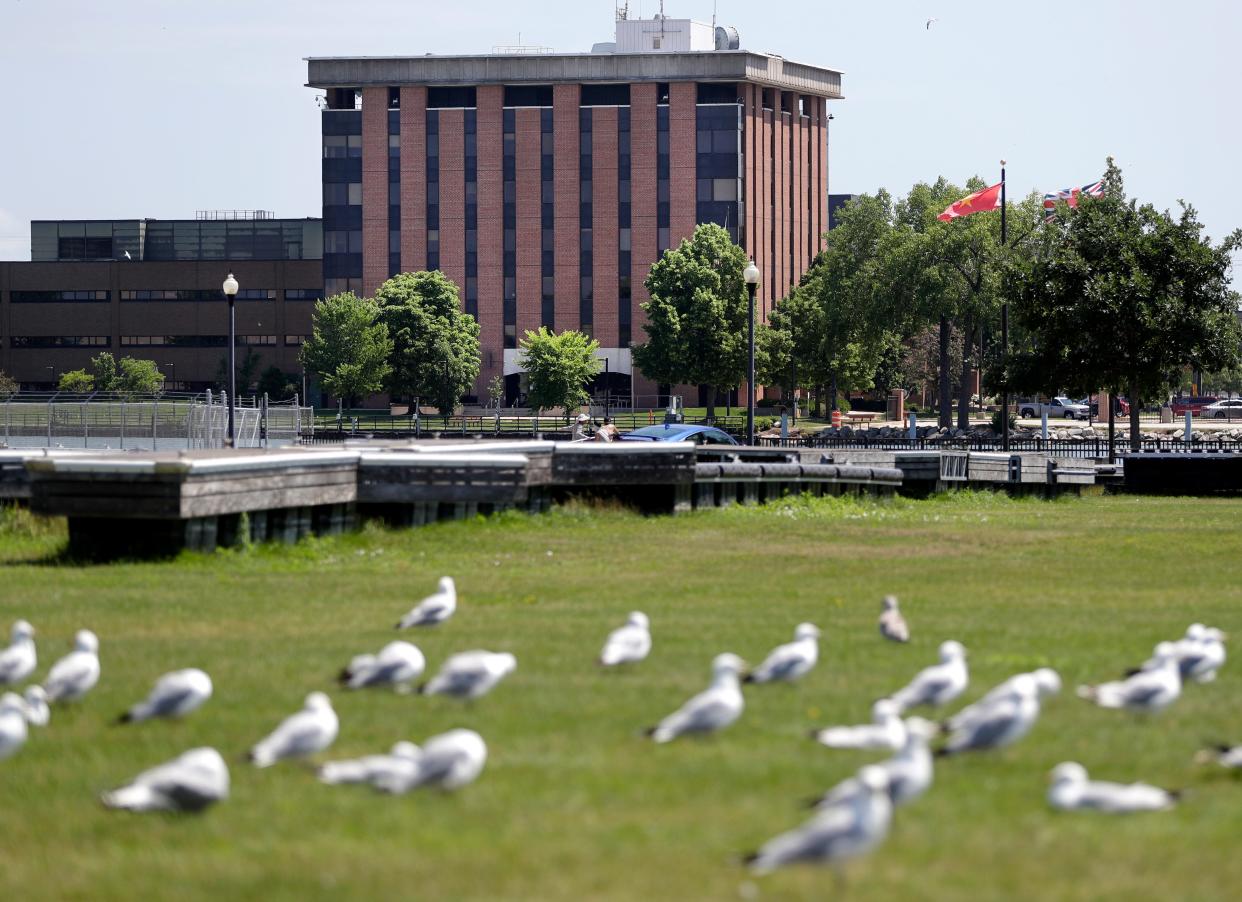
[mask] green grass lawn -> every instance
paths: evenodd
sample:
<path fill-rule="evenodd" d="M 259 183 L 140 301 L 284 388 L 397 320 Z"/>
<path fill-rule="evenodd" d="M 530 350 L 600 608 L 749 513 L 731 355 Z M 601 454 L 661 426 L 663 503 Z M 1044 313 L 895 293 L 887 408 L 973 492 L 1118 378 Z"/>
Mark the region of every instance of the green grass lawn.
<path fill-rule="evenodd" d="M 828 872 L 806 867 L 752 881 L 737 864 L 739 854 L 804 819 L 799 804 L 880 755 L 824 750 L 803 737 L 809 726 L 865 721 L 872 700 L 900 686 L 951 637 L 970 649 L 971 699 L 1017 670 L 1054 665 L 1067 682 L 1029 738 L 1007 751 L 938 763 L 936 783 L 923 799 L 899 811 L 888 843 L 850 868 L 847 899 L 1235 899 L 1241 875 L 1242 781 L 1190 763 L 1204 739 L 1242 740 L 1242 664 L 1238 648 L 1214 685 L 1188 687 L 1182 700 L 1151 723 L 1096 709 L 1073 697 L 1076 683 L 1112 677 L 1197 619 L 1242 636 L 1242 505 L 1238 501 L 1101 497 L 1050 502 L 965 494 L 917 502 L 814 501 L 649 520 L 615 510 L 568 510 L 396 532 L 371 530 L 341 538 L 155 563 L 85 566 L 52 563 L 63 531 L 9 515 L 0 531 L 0 630 L 24 616 L 37 628 L 42 672 L 69 647 L 74 629 L 89 626 L 100 635 L 104 678 L 83 704 L 53 712 L 52 724 L 0 767 L 0 886 L 10 899 L 537 899 L 541 900 L 796 899 L 839 895 Z M 332 756 L 354 756 L 465 725 L 483 734 L 492 754 L 481 780 L 459 793 L 380 797 L 363 788 L 320 786 L 306 767 L 286 763 L 261 772 L 239 762 L 242 753 L 314 689 L 330 689 L 343 726 Z M 479 647 L 516 652 L 518 672 L 472 708 L 443 698 L 338 691 L 331 679 L 352 654 L 376 650 L 393 636 L 392 623 L 444 573 L 456 576 L 461 602 L 456 616 L 441 629 L 413 634 L 434 669 L 450 652 Z M 798 686 L 747 687 L 743 719 L 718 737 L 654 746 L 638 734 L 706 684 L 711 656 L 727 649 L 754 663 L 805 619 L 825 629 L 820 666 Z M 216 745 L 232 764 L 233 798 L 196 818 L 105 812 L 97 793 L 198 743 Z M 1191 790 L 1177 811 L 1124 818 L 1053 813 L 1044 802 L 1047 771 L 1066 758 L 1079 760 L 1098 778 L 1147 781 Z M 216 697 L 184 723 L 109 724 L 167 669 L 201 665 L 215 678 Z M 628 672 L 601 672 L 592 661 L 604 637 L 633 608 L 649 613 L 656 642 L 650 660 Z M 883 644 L 875 628 L 880 596 L 898 593 L 915 635 L 908 647 Z"/>

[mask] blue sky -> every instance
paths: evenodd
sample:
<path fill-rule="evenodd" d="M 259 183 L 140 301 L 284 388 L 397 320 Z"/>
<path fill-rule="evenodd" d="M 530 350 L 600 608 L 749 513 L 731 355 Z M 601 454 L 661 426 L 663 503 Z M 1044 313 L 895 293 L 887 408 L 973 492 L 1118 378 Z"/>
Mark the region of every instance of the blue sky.
<path fill-rule="evenodd" d="M 30 218 L 190 217 L 196 209 L 263 208 L 288 217 L 320 214 L 318 113 L 305 82 L 304 56 L 480 52 L 520 42 L 579 52 L 612 36 L 613 3 L 428 2 L 407 0 L 0 0 L 0 77 L 6 99 L 0 155 L 0 259 L 28 259 Z M 1017 3 L 934 0 L 874 2 L 769 0 L 761 5 L 719 0 L 718 21 L 738 27 L 745 49 L 773 51 L 793 60 L 843 69 L 846 99 L 832 106 L 831 187 L 834 192 L 872 191 L 881 186 L 902 194 L 917 180 L 996 178 L 1000 158 L 1008 159 L 1010 188 L 1016 194 L 1082 184 L 1098 178 L 1109 153 L 1122 165 L 1130 194 L 1164 208 L 1183 198 L 1195 204 L 1213 237 L 1242 225 L 1242 182 L 1234 171 L 1242 128 L 1236 91 L 1242 82 L 1242 3 L 1090 0 Z M 711 20 L 712 0 L 667 0 L 669 16 Z M 630 2 L 631 14 L 651 15 L 657 2 Z"/>

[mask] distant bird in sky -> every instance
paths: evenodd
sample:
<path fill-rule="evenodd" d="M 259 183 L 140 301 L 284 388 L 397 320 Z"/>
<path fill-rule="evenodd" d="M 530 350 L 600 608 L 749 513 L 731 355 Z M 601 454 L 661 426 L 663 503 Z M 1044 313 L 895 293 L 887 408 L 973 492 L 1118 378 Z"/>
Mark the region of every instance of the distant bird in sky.
<path fill-rule="evenodd" d="M 195 711 L 211 698 L 213 687 L 211 679 L 204 671 L 194 668 L 169 672 L 158 679 L 149 695 L 144 701 L 133 706 L 117 718 L 120 723 L 139 722 L 154 718 L 179 718 Z"/>
<path fill-rule="evenodd" d="M 781 681 L 792 682 L 802 677 L 814 667 L 818 658 L 818 642 L 821 632 L 813 623 L 801 623 L 796 628 L 793 642 L 781 645 L 774 649 L 761 664 L 745 677 L 744 683 L 764 683 Z"/>
<path fill-rule="evenodd" d="M 445 790 L 454 790 L 473 782 L 483 770 L 488 752 L 485 742 L 478 733 L 467 729 L 455 729 L 427 740 L 418 754 L 408 765 L 382 777 L 376 781 L 377 788 L 390 793 L 404 793 L 423 786 L 437 786 Z"/>
<path fill-rule="evenodd" d="M 1124 784 L 1089 780 L 1087 770 L 1076 762 L 1063 762 L 1052 771 L 1048 800 L 1051 807 L 1061 810 L 1090 810 L 1119 814 L 1172 809 L 1179 798 L 1179 793 L 1142 783 Z"/>
<path fill-rule="evenodd" d="M 910 635 L 908 626 L 898 607 L 898 600 L 896 596 L 888 595 L 882 599 L 882 613 L 879 619 L 879 627 L 881 635 L 885 638 L 895 642 L 904 643 L 909 641 Z"/>
<path fill-rule="evenodd" d="M 712 681 L 707 689 L 691 698 L 680 708 L 646 732 L 658 743 L 666 743 L 686 734 L 715 732 L 728 726 L 739 718 L 745 707 L 738 676 L 745 665 L 739 657 L 729 652 L 714 657 L 712 668 Z"/>
<path fill-rule="evenodd" d="M 956 699 L 968 687 L 969 677 L 966 662 L 966 651 L 960 643 L 951 640 L 942 643 L 939 648 L 940 663 L 921 670 L 909 684 L 893 694 L 892 699 L 902 713 L 911 708 L 922 705 L 941 706 Z"/>
<path fill-rule="evenodd" d="M 228 768 L 221 755 L 213 748 L 201 747 L 186 752 L 174 760 L 141 773 L 125 786 L 101 795 L 101 801 L 106 807 L 135 811 L 199 811 L 228 797 L 230 785 Z"/>
<path fill-rule="evenodd" d="M 905 743 L 907 738 L 907 728 L 899 713 L 897 704 L 888 699 L 881 699 L 874 703 L 872 710 L 872 723 L 853 726 L 835 726 L 811 731 L 810 736 L 821 744 L 830 748 L 898 751 Z"/>
<path fill-rule="evenodd" d="M 100 674 L 100 662 L 98 656 L 98 640 L 95 634 L 89 630 L 79 630 L 75 638 L 75 650 L 58 661 L 52 668 L 44 684 L 48 701 L 53 703 L 80 699 L 97 684 Z"/>
<path fill-rule="evenodd" d="M 938 22 L 938 18 L 933 17 L 926 20 L 925 30 L 929 30 L 933 23 Z"/>
<path fill-rule="evenodd" d="M 302 710 L 288 717 L 270 734 L 253 747 L 248 757 L 258 767 L 268 767 L 283 759 L 305 757 L 327 749 L 336 738 L 339 728 L 339 722 L 328 697 L 323 692 L 312 692 L 306 698 Z"/>
<path fill-rule="evenodd" d="M 396 625 L 396 629 L 405 629 L 416 626 L 433 626 L 442 623 L 451 617 L 456 609 L 457 599 L 453 577 L 445 576 L 439 580 L 437 591 L 423 600 L 401 619 Z"/>
<path fill-rule="evenodd" d="M 130 252 L 128 250 L 124 252 L 124 256 L 126 260 L 128 260 L 132 261 L 132 257 Z"/>
<path fill-rule="evenodd" d="M 447 695 L 468 700 L 476 699 L 490 692 L 504 677 L 513 672 L 516 667 L 516 657 L 510 653 L 495 653 L 483 650 L 475 650 L 455 654 L 446 660 L 435 677 L 420 687 L 419 692 L 426 695 Z"/>
<path fill-rule="evenodd" d="M 355 656 L 340 675 L 340 682 L 349 689 L 357 689 L 369 687 L 392 687 L 401 692 L 408 692 L 411 684 L 423 674 L 426 664 L 424 655 L 419 648 L 408 642 L 395 641 L 388 644 L 376 655 L 367 654 Z"/>
<path fill-rule="evenodd" d="M 648 617 L 644 613 L 636 611 L 629 614 L 626 624 L 612 631 L 608 637 L 600 655 L 599 664 L 603 666 L 613 666 L 630 663 L 637 663 L 647 658 L 652 646 L 652 642 Z"/>
<path fill-rule="evenodd" d="M 25 680 L 37 667 L 37 654 L 34 640 L 35 630 L 26 620 L 17 620 L 11 628 L 11 641 L 9 646 L 0 652 L 0 685 L 16 684 Z"/>

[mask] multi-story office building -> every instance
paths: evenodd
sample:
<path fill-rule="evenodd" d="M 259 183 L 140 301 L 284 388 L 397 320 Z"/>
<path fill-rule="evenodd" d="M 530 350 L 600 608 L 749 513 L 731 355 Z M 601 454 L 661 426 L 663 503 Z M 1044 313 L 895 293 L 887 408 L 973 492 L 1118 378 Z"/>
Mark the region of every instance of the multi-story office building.
<path fill-rule="evenodd" d="M 299 374 L 298 349 L 310 332 L 314 301 L 322 296 L 322 223 L 316 219 L 278 219 L 248 211 L 207 212 L 194 220 L 35 221 L 31 225 L 31 262 L 0 262 L 0 367 L 28 388 L 53 388 L 61 372 L 87 367 L 91 357 L 103 351 L 154 360 L 168 380 L 168 388 L 196 390 L 212 384 L 228 346 L 228 312 L 220 284 L 231 270 L 242 286 L 235 303 L 240 354 L 257 354 L 259 371 L 274 365 L 291 374 Z"/>
<path fill-rule="evenodd" d="M 798 279 L 818 251 L 828 224 L 826 102 L 841 97 L 841 73 L 740 49 L 736 31 L 684 20 L 618 20 L 615 41 L 578 54 L 514 52 L 472 56 L 310 58 L 308 85 L 326 91 L 322 122 L 325 290 L 370 293 L 394 272 L 440 269 L 460 287 L 462 307 L 480 322 L 484 361 L 478 389 L 502 371 L 516 391 L 518 340 L 528 328 L 579 329 L 593 334 L 608 355 L 614 391 L 630 389 L 630 344 L 642 341 L 643 284 L 651 263 L 704 222 L 718 222 L 754 258 L 763 276 L 758 294 L 765 313 Z M 657 388 L 635 374 L 634 394 L 651 397 Z"/>

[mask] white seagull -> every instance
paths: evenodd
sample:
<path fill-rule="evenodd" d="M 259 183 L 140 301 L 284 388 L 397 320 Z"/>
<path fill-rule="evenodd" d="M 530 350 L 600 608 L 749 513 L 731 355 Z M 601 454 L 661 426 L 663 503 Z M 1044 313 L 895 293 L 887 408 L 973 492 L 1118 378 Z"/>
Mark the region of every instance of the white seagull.
<path fill-rule="evenodd" d="M 26 688 L 23 699 L 26 706 L 26 719 L 31 726 L 45 727 L 50 721 L 50 711 L 45 690 L 40 685 L 31 685 Z"/>
<path fill-rule="evenodd" d="M 190 668 L 170 672 L 160 677 L 145 700 L 135 705 L 119 716 L 118 723 L 139 722 L 154 718 L 179 718 L 194 712 L 212 697 L 213 685 L 209 675 L 200 669 Z"/>
<path fill-rule="evenodd" d="M 327 762 L 318 768 L 318 775 L 321 782 L 328 784 L 349 784 L 366 783 L 377 786 L 381 779 L 389 776 L 408 772 L 412 763 L 422 754 L 422 750 L 414 743 L 407 741 L 399 741 L 393 745 L 388 754 L 367 756 L 355 759 Z"/>
<path fill-rule="evenodd" d="M 425 598 L 401 619 L 396 625 L 396 629 L 405 629 L 417 626 L 433 626 L 442 623 L 451 617 L 456 610 L 457 598 L 453 577 L 445 576 L 439 580 L 438 588 L 435 593 Z"/>
<path fill-rule="evenodd" d="M 739 682 L 739 674 L 746 665 L 739 657 L 730 653 L 723 653 L 714 658 L 712 666 L 712 680 L 708 688 L 690 699 L 676 711 L 663 719 L 657 726 L 646 731 L 657 743 L 666 743 L 683 735 L 693 733 L 712 733 L 730 725 L 740 717 L 745 706 Z"/>
<path fill-rule="evenodd" d="M 796 627 L 793 642 L 781 645 L 774 649 L 761 664 L 744 678 L 744 682 L 757 684 L 780 681 L 792 682 L 798 680 L 814 667 L 818 658 L 818 642 L 821 632 L 813 623 L 801 623 Z"/>
<path fill-rule="evenodd" d="M 874 703 L 872 710 L 872 723 L 853 726 L 837 726 L 810 731 L 810 737 L 826 747 L 839 749 L 860 749 L 897 751 L 906 743 L 907 727 L 901 717 L 896 704 L 888 699 L 881 699 Z"/>
<path fill-rule="evenodd" d="M 1095 686 L 1085 685 L 1078 688 L 1077 695 L 1104 708 L 1122 708 L 1139 713 L 1154 713 L 1162 710 L 1177 700 L 1181 692 L 1181 679 L 1176 648 L 1173 643 L 1164 642 L 1157 645 L 1155 653 L 1155 666 L 1149 670 L 1141 670 L 1124 680 L 1100 684 Z"/>
<path fill-rule="evenodd" d="M 948 719 L 944 725 L 947 733 L 962 728 L 966 723 L 980 716 L 986 716 L 987 710 L 991 705 L 1006 699 L 1011 695 L 1014 685 L 1021 677 L 1028 676 L 1034 680 L 1039 700 L 1058 694 L 1061 690 L 1062 684 L 1059 674 L 1051 668 L 1043 667 L 1025 674 L 1017 674 L 994 687 L 980 699 L 960 711 Z"/>
<path fill-rule="evenodd" d="M 879 619 L 879 630 L 882 637 L 894 642 L 905 643 L 909 641 L 910 635 L 908 626 L 899 609 L 897 596 L 887 595 L 882 599 L 882 612 Z"/>
<path fill-rule="evenodd" d="M 14 692 L 6 692 L 0 699 L 0 760 L 8 758 L 21 749 L 28 737 L 27 710 L 23 699 Z"/>
<path fill-rule="evenodd" d="M 79 700 L 97 684 L 100 674 L 100 662 L 98 656 L 98 640 L 95 634 L 88 630 L 79 630 L 75 638 L 75 650 L 58 661 L 52 668 L 43 684 L 49 703 Z"/>
<path fill-rule="evenodd" d="M 1219 629 L 1204 627 L 1197 649 L 1179 657 L 1179 669 L 1183 678 L 1192 680 L 1201 684 L 1214 681 L 1218 670 L 1225 663 L 1226 657 L 1225 640 L 1227 635 Z"/>
<path fill-rule="evenodd" d="M 626 624 L 612 631 L 609 635 L 599 657 L 599 664 L 608 667 L 625 664 L 642 662 L 648 655 L 652 646 L 652 641 L 648 617 L 642 612 L 635 611 L 629 614 Z"/>
<path fill-rule="evenodd" d="M 34 640 L 35 630 L 26 620 L 17 620 L 11 628 L 11 641 L 9 646 L 0 652 L 0 686 L 16 684 L 25 680 L 37 667 L 37 654 Z"/>
<path fill-rule="evenodd" d="M 884 770 L 888 777 L 888 793 L 893 805 L 901 805 L 917 799 L 932 785 L 934 773 L 933 757 L 928 744 L 936 733 L 936 725 L 922 718 L 912 717 L 905 722 L 906 738 L 904 745 L 894 756 L 876 765 Z M 831 807 L 852 798 L 866 791 L 856 775 L 844 781 L 813 802 L 813 807 L 820 809 Z"/>
<path fill-rule="evenodd" d="M 919 672 L 909 684 L 896 692 L 891 697 L 901 713 L 919 705 L 941 706 L 953 701 L 967 688 L 969 680 L 965 649 L 960 643 L 951 640 L 942 643 L 939 648 L 940 663 L 928 667 Z"/>
<path fill-rule="evenodd" d="M 454 790 L 473 782 L 483 770 L 488 752 L 485 742 L 478 733 L 467 729 L 456 729 L 429 739 L 424 743 L 421 753 L 405 768 L 384 776 L 377 780 L 375 785 L 383 791 L 401 794 L 423 786 L 435 786 L 445 790 Z"/>
<path fill-rule="evenodd" d="M 516 657 L 510 653 L 495 653 L 483 650 L 474 650 L 455 654 L 446 660 L 435 677 L 418 689 L 419 693 L 427 695 L 444 695 L 471 700 L 476 699 L 486 694 L 516 668 Z"/>
<path fill-rule="evenodd" d="M 201 747 L 189 750 L 171 761 L 141 773 L 125 786 L 101 795 L 101 801 L 106 807 L 140 812 L 159 811 L 196 812 L 229 797 L 230 779 L 228 768 L 223 758 L 214 748 Z"/>
<path fill-rule="evenodd" d="M 1037 682 L 1030 674 L 1022 674 L 1010 679 L 1008 693 L 960 721 L 958 726 L 951 729 L 945 745 L 938 751 L 937 755 L 950 755 L 968 751 L 979 751 L 1006 747 L 1026 735 L 1035 723 L 1040 712 Z"/>
<path fill-rule="evenodd" d="M 1051 772 L 1051 786 L 1048 793 L 1048 801 L 1051 807 L 1061 810 L 1091 810 L 1119 814 L 1172 809 L 1179 798 L 1179 793 L 1142 783 L 1125 784 L 1089 780 L 1087 770 L 1076 762 L 1063 762 Z"/>
<path fill-rule="evenodd" d="M 303 709 L 287 718 L 270 734 L 254 746 L 249 754 L 249 759 L 258 767 L 267 767 L 283 759 L 305 757 L 322 751 L 330 746 L 338 734 L 339 722 L 328 697 L 323 692 L 312 692 L 306 697 Z"/>
<path fill-rule="evenodd" d="M 401 693 L 410 691 L 410 685 L 424 673 L 426 665 L 425 657 L 419 648 L 408 642 L 394 641 L 383 647 L 377 655 L 356 655 L 340 675 L 340 681 L 346 688 L 355 689 L 370 687 L 392 687 Z"/>
<path fill-rule="evenodd" d="M 1203 750 L 1196 754 L 1195 761 L 1201 764 L 1215 763 L 1225 768 L 1234 769 L 1242 769 L 1242 744 L 1231 746 L 1227 744 L 1220 744 Z"/>
<path fill-rule="evenodd" d="M 888 793 L 888 776 L 882 767 L 870 766 L 861 769 L 857 777 L 863 791 L 840 804 L 820 810 L 802 826 L 769 840 L 756 852 L 745 859 L 753 873 L 763 874 L 793 863 L 804 862 L 834 865 L 866 853 L 877 846 L 887 835 L 891 821 L 892 805 Z"/>

